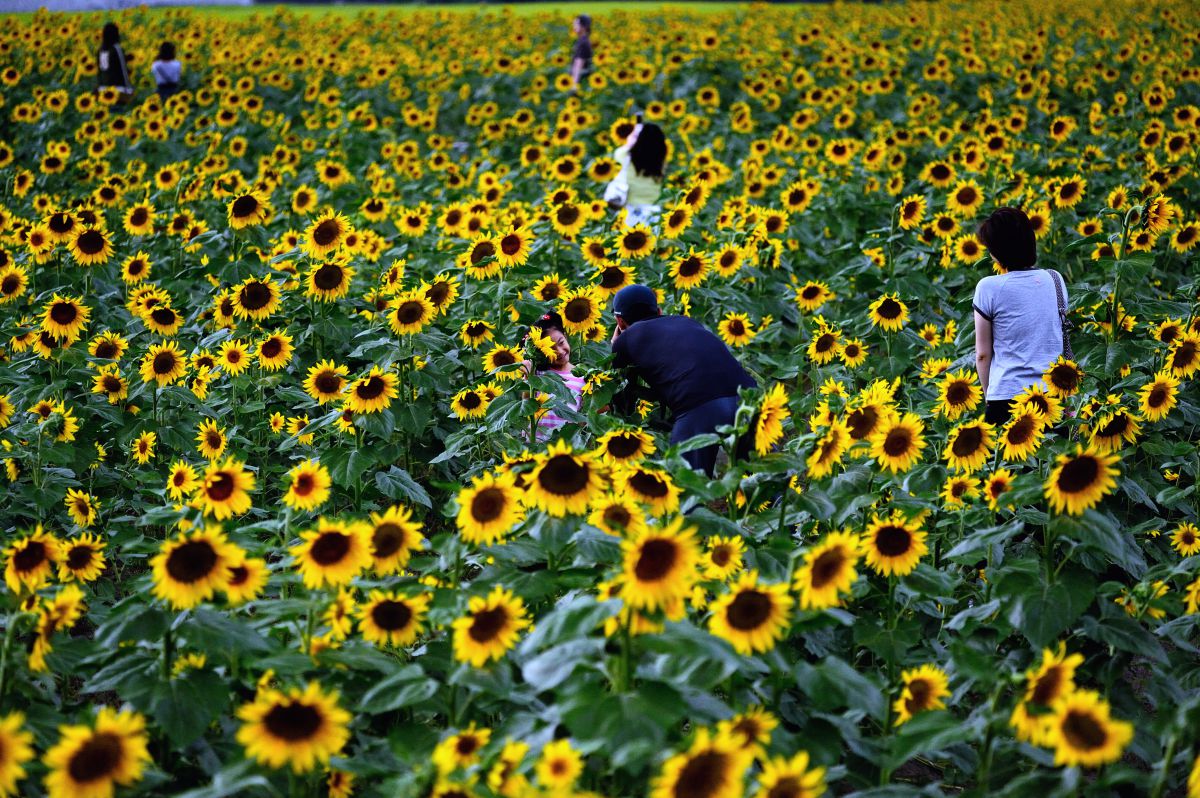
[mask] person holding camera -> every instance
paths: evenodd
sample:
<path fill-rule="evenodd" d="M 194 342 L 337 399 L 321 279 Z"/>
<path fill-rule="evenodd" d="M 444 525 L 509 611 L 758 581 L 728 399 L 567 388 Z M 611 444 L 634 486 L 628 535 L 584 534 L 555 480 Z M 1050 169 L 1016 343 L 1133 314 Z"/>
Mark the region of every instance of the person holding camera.
<path fill-rule="evenodd" d="M 630 227 L 640 224 L 652 224 L 659 216 L 662 207 L 658 204 L 662 188 L 667 150 L 664 132 L 657 124 L 643 122 L 639 113 L 637 123 L 625 142 L 613 152 L 613 157 L 622 168 L 606 189 L 605 199 L 612 208 L 626 208 L 624 224 Z"/>

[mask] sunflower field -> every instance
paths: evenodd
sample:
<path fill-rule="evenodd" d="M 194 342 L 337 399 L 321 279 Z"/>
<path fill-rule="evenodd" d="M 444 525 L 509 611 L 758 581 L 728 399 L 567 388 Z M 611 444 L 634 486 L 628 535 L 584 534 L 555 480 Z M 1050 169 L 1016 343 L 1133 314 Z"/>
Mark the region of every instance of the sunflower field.
<path fill-rule="evenodd" d="M 6 17 L 0 33 L 0 646 L 0 796 L 267 796 L 781 798 L 824 795 L 1200 795 L 1200 565 L 1199 222 L 1200 20 L 1190 2 L 1014 2 L 614 9 L 594 16 L 595 68 L 576 92 L 569 76 L 570 16 L 563 11 L 379 10 L 322 19 L 279 9 L 226 19 L 185 10 L 116 13 L 137 88 L 131 104 L 95 86 L 101 16 L 43 13 Z M 1074 359 L 1059 358 L 1002 427 L 985 424 L 972 327 L 973 286 L 996 267 L 976 236 L 978 221 L 1005 205 L 1022 206 L 1036 227 L 1042 261 L 1068 283 Z M 742 393 L 736 424 L 673 448 L 662 408 L 645 400 L 627 417 L 612 409 L 624 376 L 611 367 L 612 294 L 635 281 L 655 287 L 665 312 L 692 316 L 719 334 L 759 385 Z M 660 221 L 630 228 L 600 199 L 637 112 L 664 128 L 670 148 Z M 525 331 L 547 309 L 562 312 L 585 395 L 577 412 L 561 379 L 521 368 L 543 341 Z M 161 102 L 148 69 L 161 42 L 174 41 L 184 65 L 183 91 Z M 684 452 L 719 443 L 725 453 L 713 480 L 686 467 Z M 548 409 L 570 422 L 548 441 L 534 434 Z"/>

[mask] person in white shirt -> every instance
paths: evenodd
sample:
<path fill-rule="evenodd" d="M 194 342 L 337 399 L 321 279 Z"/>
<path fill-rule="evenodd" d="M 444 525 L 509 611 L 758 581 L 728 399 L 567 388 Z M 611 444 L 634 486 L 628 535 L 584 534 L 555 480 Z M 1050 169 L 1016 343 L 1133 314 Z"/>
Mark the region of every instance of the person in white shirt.
<path fill-rule="evenodd" d="M 181 63 L 176 59 L 175 46 L 169 42 L 163 42 L 160 47 L 158 55 L 150 68 L 155 79 L 159 96 L 164 101 L 169 97 L 179 91 L 179 85 L 182 69 Z"/>

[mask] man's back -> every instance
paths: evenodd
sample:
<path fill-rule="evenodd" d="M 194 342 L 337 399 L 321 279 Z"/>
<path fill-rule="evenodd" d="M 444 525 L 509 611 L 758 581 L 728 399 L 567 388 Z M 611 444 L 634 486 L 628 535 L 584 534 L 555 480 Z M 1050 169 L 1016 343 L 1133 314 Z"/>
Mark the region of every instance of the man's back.
<path fill-rule="evenodd" d="M 634 368 L 672 415 L 676 417 L 712 400 L 736 395 L 739 387 L 753 387 L 757 384 L 745 371 L 718 337 L 694 320 L 683 316 L 658 316 L 630 325 L 613 343 L 614 366 Z"/>

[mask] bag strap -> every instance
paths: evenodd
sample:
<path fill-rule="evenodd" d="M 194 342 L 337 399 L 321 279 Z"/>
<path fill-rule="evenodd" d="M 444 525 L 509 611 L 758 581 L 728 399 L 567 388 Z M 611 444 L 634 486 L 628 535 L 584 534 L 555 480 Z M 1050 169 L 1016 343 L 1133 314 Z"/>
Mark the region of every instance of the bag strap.
<path fill-rule="evenodd" d="M 1074 361 L 1074 356 L 1069 337 L 1070 322 L 1064 296 L 1064 288 L 1061 275 L 1055 270 L 1049 270 L 1055 288 L 1062 335 L 1062 347 L 1064 358 Z"/>

